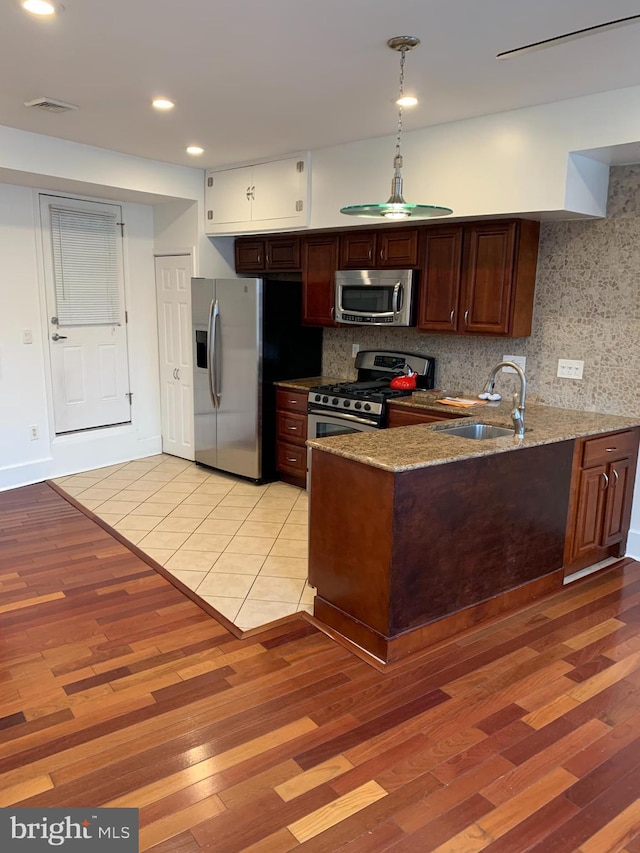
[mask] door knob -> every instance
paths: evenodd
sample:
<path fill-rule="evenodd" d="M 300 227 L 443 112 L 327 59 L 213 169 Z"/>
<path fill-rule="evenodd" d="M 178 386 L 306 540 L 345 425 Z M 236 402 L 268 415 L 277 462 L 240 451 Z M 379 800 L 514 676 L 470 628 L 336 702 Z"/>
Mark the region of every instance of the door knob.
<path fill-rule="evenodd" d="M 62 336 L 57 333 L 54 333 L 52 336 L 52 340 L 55 341 L 61 340 L 63 339 L 67 339 L 67 336 Z"/>

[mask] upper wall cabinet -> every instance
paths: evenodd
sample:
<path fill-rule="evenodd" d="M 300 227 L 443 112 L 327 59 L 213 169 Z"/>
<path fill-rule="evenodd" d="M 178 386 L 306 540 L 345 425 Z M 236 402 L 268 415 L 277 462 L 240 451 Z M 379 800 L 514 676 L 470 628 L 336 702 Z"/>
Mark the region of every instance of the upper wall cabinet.
<path fill-rule="evenodd" d="M 251 272 L 301 272 L 301 265 L 300 238 L 295 236 L 287 237 L 273 237 L 259 238 L 249 237 L 235 239 L 235 266 L 236 272 L 244 273 Z"/>
<path fill-rule="evenodd" d="M 417 326 L 421 331 L 522 337 L 530 335 L 533 305 L 539 232 L 539 222 L 524 220 L 497 220 L 426 228 L 423 232 L 420 251 L 421 282 Z"/>
<path fill-rule="evenodd" d="M 390 268 L 395 269 L 416 267 L 418 258 L 418 230 L 414 228 L 400 228 L 398 229 L 388 229 L 346 232 L 340 235 L 340 269 Z"/>
<path fill-rule="evenodd" d="M 296 157 L 221 171 L 210 170 L 206 172 L 205 197 L 205 232 L 210 236 L 299 229 L 308 226 L 309 209 L 308 200 L 309 174 L 309 154 Z"/>

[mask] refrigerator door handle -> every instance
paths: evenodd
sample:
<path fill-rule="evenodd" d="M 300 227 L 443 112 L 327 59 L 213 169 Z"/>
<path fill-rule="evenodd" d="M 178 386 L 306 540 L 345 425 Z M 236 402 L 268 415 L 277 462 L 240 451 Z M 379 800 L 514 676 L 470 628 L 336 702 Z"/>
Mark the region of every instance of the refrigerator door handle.
<path fill-rule="evenodd" d="M 211 300 L 210 306 L 208 326 L 207 344 L 208 350 L 207 354 L 208 376 L 210 395 L 214 409 L 218 409 L 218 404 L 216 382 L 216 368 L 215 359 L 216 345 L 215 338 L 216 320 L 219 310 L 217 300 Z"/>
<path fill-rule="evenodd" d="M 220 341 L 219 356 L 216 347 L 218 344 L 218 340 L 221 336 L 220 325 L 220 313 L 218 301 L 216 300 L 213 319 L 214 329 L 214 339 L 213 343 L 214 351 L 214 385 L 217 404 L 217 408 L 221 407 L 222 383 L 221 376 L 222 372 L 223 346 L 221 339 Z"/>

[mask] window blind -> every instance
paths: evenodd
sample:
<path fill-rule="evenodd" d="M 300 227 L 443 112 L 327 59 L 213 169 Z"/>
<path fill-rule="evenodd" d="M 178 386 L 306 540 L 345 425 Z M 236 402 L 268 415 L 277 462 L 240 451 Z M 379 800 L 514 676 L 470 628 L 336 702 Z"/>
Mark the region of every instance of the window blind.
<path fill-rule="evenodd" d="M 54 280 L 58 321 L 60 326 L 89 325 L 118 325 L 122 322 L 121 313 L 117 243 L 119 232 L 115 214 L 93 212 L 50 206 Z"/>

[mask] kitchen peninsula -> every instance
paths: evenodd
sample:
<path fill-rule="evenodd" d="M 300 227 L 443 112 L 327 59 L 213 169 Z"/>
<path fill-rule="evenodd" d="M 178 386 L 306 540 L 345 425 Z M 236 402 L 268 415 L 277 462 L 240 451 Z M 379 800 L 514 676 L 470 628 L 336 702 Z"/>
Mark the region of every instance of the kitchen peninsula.
<path fill-rule="evenodd" d="M 313 613 L 330 628 L 384 662 L 388 663 L 498 614 L 526 604 L 561 587 L 566 573 L 607 556 L 624 554 L 640 433 L 638 419 L 535 405 L 526 410 L 526 433 L 522 439 L 512 436 L 478 441 L 448 434 L 453 420 L 308 441 L 311 451 L 309 581 L 317 590 Z M 460 412 L 464 424 L 474 421 L 510 427 L 510 407 L 504 403 Z M 427 391 L 394 403 L 430 415 L 452 411 Z"/>

